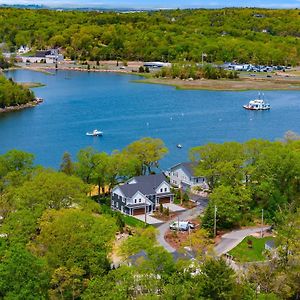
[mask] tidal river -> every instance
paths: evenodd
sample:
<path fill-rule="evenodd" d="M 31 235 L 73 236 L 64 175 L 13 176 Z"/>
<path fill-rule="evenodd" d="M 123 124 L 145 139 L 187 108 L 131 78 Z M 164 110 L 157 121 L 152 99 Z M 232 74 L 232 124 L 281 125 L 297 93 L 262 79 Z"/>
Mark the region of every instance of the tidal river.
<path fill-rule="evenodd" d="M 272 110 L 255 112 L 243 110 L 242 106 L 258 95 L 258 91 L 236 92 L 198 91 L 178 90 L 172 87 L 148 84 L 140 84 L 132 82 L 138 76 L 101 73 L 85 73 L 70 71 L 58 71 L 52 75 L 26 70 L 17 70 L 6 73 L 6 76 L 20 82 L 43 82 L 46 86 L 34 89 L 37 96 L 44 98 L 44 103 L 35 108 L 0 115 L 0 152 L 3 153 L 11 149 L 19 149 L 35 154 L 37 163 L 49 167 L 58 168 L 64 151 L 69 151 L 74 159 L 80 149 L 91 146 L 100 151 L 110 152 L 116 149 L 121 149 L 133 141 L 148 136 L 162 138 L 169 149 L 169 153 L 163 160 L 161 164 L 164 169 L 174 164 L 188 159 L 188 150 L 192 147 L 210 142 L 238 141 L 242 142 L 252 138 L 262 138 L 274 140 L 283 136 L 288 129 L 300 133 L 300 91 L 265 91 L 265 100 L 271 104 Z M 104 131 L 103 137 L 86 137 L 86 132 L 96 129 Z M 182 149 L 177 148 L 176 144 L 182 144 Z"/>

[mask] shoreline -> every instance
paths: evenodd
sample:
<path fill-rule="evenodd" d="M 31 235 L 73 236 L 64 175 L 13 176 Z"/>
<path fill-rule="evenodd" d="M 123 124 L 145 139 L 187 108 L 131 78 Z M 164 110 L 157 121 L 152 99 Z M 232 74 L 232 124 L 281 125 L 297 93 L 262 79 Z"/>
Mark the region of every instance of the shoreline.
<path fill-rule="evenodd" d="M 14 106 L 9 106 L 4 108 L 0 108 L 0 114 L 5 113 L 7 113 L 22 110 L 27 108 L 31 108 L 35 107 L 41 103 L 43 102 L 43 100 L 39 98 L 36 98 L 36 100 L 31 101 L 25 104 L 18 105 Z"/>
<path fill-rule="evenodd" d="M 221 91 L 237 91 L 260 90 L 289 90 L 300 91 L 300 80 L 290 80 L 280 79 L 280 78 L 271 80 L 263 79 L 251 79 L 245 78 L 234 80 L 221 79 L 215 80 L 211 80 L 205 79 L 189 81 L 187 80 L 174 79 L 154 78 L 147 78 L 140 80 L 134 80 L 133 82 L 137 83 L 152 84 L 158 84 L 163 85 L 172 86 L 179 90 L 198 90 Z"/>
<path fill-rule="evenodd" d="M 88 69 L 84 64 L 80 67 L 68 66 L 60 66 L 59 64 L 57 69 L 53 66 L 45 66 L 41 65 L 37 66 L 20 66 L 12 68 L 9 70 L 22 69 L 35 71 L 45 73 L 51 75 L 55 75 L 50 70 L 55 72 L 57 70 L 94 73 L 115 73 L 125 75 L 133 75 L 143 77 L 141 80 L 131 80 L 135 83 L 156 84 L 172 86 L 180 90 L 198 90 L 221 91 L 237 91 L 260 90 L 292 90 L 296 91 L 300 90 L 300 82 L 299 75 L 296 79 L 292 76 L 285 77 L 278 75 L 276 75 L 271 78 L 253 77 L 243 77 L 234 80 L 224 79 L 219 79 L 215 80 L 211 79 L 190 80 L 186 80 L 167 78 L 157 78 L 151 77 L 151 73 L 139 73 L 138 71 L 131 69 L 101 69 L 95 68 Z"/>

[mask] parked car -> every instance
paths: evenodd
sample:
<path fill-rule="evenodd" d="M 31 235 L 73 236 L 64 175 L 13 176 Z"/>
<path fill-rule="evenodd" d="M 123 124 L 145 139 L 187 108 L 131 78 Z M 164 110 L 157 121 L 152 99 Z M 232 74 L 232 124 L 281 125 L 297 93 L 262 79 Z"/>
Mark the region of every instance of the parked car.
<path fill-rule="evenodd" d="M 169 228 L 172 230 L 186 231 L 190 229 L 194 229 L 196 227 L 194 223 L 187 221 L 175 221 L 173 222 L 169 225 Z"/>
<path fill-rule="evenodd" d="M 169 228 L 173 230 L 186 231 L 189 229 L 189 222 L 181 221 L 177 222 L 179 221 L 175 221 L 169 225 Z"/>

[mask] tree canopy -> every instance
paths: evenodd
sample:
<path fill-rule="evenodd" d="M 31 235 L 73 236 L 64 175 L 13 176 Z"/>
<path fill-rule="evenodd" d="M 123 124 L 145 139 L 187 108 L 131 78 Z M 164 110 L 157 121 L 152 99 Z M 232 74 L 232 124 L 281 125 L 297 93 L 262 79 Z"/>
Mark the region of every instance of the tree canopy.
<path fill-rule="evenodd" d="M 168 10 L 127 13 L 90 11 L 92 12 L 72 11 L 36 10 L 5 8 L 0 9 L 0 41 L 4 41 L 10 50 L 15 50 L 22 45 L 28 45 L 36 50 L 48 47 L 61 47 L 67 56 L 73 59 L 88 59 L 97 61 L 122 58 L 127 60 L 160 61 L 188 61 L 201 62 L 203 52 L 208 62 L 231 61 L 245 62 L 256 64 L 290 64 L 294 65 L 299 63 L 299 27 L 300 27 L 298 10 L 286 9 L 230 8 L 208 10 L 204 9 Z"/>
<path fill-rule="evenodd" d="M 35 99 L 34 94 L 31 90 L 16 83 L 13 80 L 7 79 L 2 75 L 0 73 L 0 108 L 4 108 L 10 106 L 15 106 L 25 104 Z"/>

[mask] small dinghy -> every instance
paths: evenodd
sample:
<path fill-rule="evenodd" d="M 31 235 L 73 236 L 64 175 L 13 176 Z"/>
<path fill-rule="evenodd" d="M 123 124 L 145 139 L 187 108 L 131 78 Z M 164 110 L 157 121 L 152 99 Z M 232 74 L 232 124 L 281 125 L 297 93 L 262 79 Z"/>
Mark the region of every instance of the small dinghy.
<path fill-rule="evenodd" d="M 95 130 L 92 131 L 94 132 L 87 132 L 86 135 L 89 136 L 102 136 L 103 134 L 103 132 L 102 131 L 98 131 L 96 128 Z"/>

